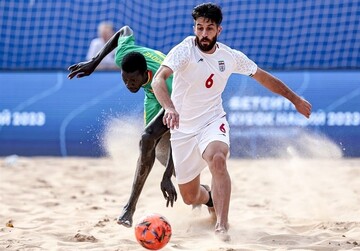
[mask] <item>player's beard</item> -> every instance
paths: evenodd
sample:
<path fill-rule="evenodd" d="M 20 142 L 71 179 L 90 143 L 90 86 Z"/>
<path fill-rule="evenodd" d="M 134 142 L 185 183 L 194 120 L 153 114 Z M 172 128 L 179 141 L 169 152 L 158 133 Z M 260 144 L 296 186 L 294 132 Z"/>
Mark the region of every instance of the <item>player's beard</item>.
<path fill-rule="evenodd" d="M 217 41 L 217 35 L 211 40 L 207 38 L 203 38 L 201 41 L 196 35 L 196 40 L 197 44 L 201 51 L 206 52 L 211 50 L 215 45 Z M 206 45 L 204 45 L 200 42 L 202 41 L 206 41 L 210 44 Z"/>

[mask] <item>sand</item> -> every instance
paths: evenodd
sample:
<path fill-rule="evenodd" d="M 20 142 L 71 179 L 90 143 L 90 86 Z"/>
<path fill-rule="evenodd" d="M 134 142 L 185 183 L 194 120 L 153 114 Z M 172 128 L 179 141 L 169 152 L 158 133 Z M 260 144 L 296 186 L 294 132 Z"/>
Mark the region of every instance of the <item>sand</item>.
<path fill-rule="evenodd" d="M 296 157 L 289 157 L 278 159 L 229 159 L 228 167 L 232 180 L 231 206 L 229 216 L 231 241 L 226 243 L 214 238 L 212 221 L 205 207 L 194 211 L 179 198 L 173 208 L 168 208 L 160 190 L 160 181 L 164 169 L 157 161 L 150 175 L 138 203 L 137 210 L 134 215 L 134 221 L 148 213 L 154 212 L 162 214 L 170 221 L 173 231 L 172 239 L 163 250 L 207 250 L 211 251 L 270 250 L 360 250 L 360 159 L 345 159 L 340 157 L 303 159 Z M 118 142 L 126 142 L 116 138 L 105 140 L 109 151 L 109 156 L 104 158 L 56 157 L 34 157 L 0 158 L 0 250 L 145 250 L 135 240 L 133 228 L 126 228 L 117 224 L 116 219 L 128 199 L 133 177 L 137 155 L 137 143 L 132 135 L 128 135 L 126 147 L 120 148 Z M 206 169 L 202 175 L 202 183 L 208 183 L 211 177 Z"/>

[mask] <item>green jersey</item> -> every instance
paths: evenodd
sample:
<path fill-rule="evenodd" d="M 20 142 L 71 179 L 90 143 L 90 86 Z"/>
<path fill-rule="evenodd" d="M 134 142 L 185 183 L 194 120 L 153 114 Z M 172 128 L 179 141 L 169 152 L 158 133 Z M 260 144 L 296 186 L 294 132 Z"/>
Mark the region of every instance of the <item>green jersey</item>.
<path fill-rule="evenodd" d="M 141 46 L 135 45 L 135 40 L 133 35 L 123 37 L 119 37 L 117 50 L 116 51 L 115 61 L 117 65 L 121 68 L 121 64 L 123 57 L 127 54 L 131 52 L 137 52 L 141 53 L 145 57 L 147 65 L 147 69 L 150 71 L 149 76 L 149 81 L 142 86 L 144 90 L 145 94 L 144 103 L 144 119 L 146 125 L 156 116 L 162 107 L 156 98 L 153 91 L 151 87 L 151 83 L 154 75 L 160 66 L 166 56 L 162 52 Z M 167 87 L 169 91 L 169 94 L 171 94 L 172 88 L 172 74 L 166 81 Z"/>

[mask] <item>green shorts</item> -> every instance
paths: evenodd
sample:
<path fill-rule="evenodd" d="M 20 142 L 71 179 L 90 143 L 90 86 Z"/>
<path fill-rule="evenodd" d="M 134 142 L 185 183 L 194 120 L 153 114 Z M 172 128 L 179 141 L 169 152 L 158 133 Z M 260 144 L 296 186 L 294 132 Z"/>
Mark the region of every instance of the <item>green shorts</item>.
<path fill-rule="evenodd" d="M 147 99 L 147 102 L 145 102 L 144 107 L 144 115 L 145 125 L 147 125 L 159 112 L 162 108 L 162 107 L 158 101 L 157 100 Z"/>

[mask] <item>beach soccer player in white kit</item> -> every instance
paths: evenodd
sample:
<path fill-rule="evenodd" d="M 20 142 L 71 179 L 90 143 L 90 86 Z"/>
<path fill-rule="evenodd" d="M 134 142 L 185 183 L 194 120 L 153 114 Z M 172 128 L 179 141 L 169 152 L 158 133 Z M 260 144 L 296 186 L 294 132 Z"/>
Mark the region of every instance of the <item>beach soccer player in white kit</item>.
<path fill-rule="evenodd" d="M 229 153 L 229 129 L 222 103 L 221 95 L 231 74 L 238 73 L 252 77 L 271 91 L 283 96 L 292 102 L 299 113 L 309 118 L 311 111 L 310 103 L 296 94 L 281 81 L 259 67 L 243 53 L 218 42 L 217 38 L 221 31 L 222 12 L 220 7 L 211 3 L 197 5 L 193 10 L 192 15 L 194 22 L 194 30 L 195 36 L 188 37 L 170 51 L 155 75 L 152 84 L 153 89 L 158 100 L 165 110 L 163 121 L 171 130 L 171 143 L 177 181 L 182 198 L 185 203 L 191 205 L 205 204 L 214 210 L 216 218 L 215 233 L 219 238 L 225 241 L 231 240 L 228 231 L 229 227 L 228 218 L 231 190 L 231 181 L 226 164 Z M 200 184 L 200 173 L 207 165 L 212 176 L 211 191 L 205 186 Z M 170 99 L 165 82 L 173 73 L 173 89 Z"/>

